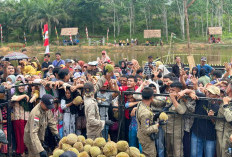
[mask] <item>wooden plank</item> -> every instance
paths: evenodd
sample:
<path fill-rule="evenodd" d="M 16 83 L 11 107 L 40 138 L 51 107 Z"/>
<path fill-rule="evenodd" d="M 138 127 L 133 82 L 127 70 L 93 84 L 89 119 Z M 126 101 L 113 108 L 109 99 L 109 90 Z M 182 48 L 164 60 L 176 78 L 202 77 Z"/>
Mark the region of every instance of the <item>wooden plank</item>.
<path fill-rule="evenodd" d="M 161 30 L 144 30 L 144 38 L 161 38 Z"/>
<path fill-rule="evenodd" d="M 187 59 L 189 64 L 190 72 L 192 72 L 192 68 L 195 67 L 196 67 L 195 61 L 193 56 L 192 55 L 188 55 L 190 56 L 187 56 Z"/>

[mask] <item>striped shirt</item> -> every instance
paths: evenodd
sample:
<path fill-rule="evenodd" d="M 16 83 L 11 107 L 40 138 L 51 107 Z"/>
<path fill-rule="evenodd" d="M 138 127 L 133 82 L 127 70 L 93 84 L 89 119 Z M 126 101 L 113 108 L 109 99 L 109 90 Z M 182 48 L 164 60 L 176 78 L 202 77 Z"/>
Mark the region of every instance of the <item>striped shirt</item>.
<path fill-rule="evenodd" d="M 150 63 L 154 68 L 156 66 L 155 62 L 147 63 L 149 62 L 147 62 L 144 67 L 144 75 L 149 76 L 153 75 L 152 74 L 152 70 L 149 66 Z"/>

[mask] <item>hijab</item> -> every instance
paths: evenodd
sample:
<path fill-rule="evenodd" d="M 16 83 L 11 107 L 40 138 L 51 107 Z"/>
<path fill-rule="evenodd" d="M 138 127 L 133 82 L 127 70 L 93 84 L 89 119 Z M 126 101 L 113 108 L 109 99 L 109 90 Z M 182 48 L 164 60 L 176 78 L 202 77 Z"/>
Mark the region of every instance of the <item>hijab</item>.
<path fill-rule="evenodd" d="M 163 71 L 161 72 L 162 74 L 162 78 L 165 74 L 166 75 L 170 73 L 167 68 L 163 65 L 159 65 L 158 70 L 159 70 Z"/>
<path fill-rule="evenodd" d="M 23 107 L 25 111 L 30 111 L 30 108 L 28 103 L 25 97 L 24 99 L 23 99 L 19 101 L 19 105 Z M 19 87 L 15 87 L 15 95 L 18 96 L 22 95 L 27 94 L 24 90 L 24 92 L 20 92 L 19 89 Z M 16 86 L 24 83 L 21 81 L 17 81 L 19 82 L 16 82 L 15 86 L 16 84 Z"/>
<path fill-rule="evenodd" d="M 106 54 L 104 55 L 102 55 L 101 60 L 104 64 L 104 62 L 109 62 L 110 61 L 110 57 L 108 56 L 106 51 L 103 51 L 101 52 Z"/>
<path fill-rule="evenodd" d="M 12 84 L 14 84 L 16 80 L 16 79 L 15 75 L 9 75 L 6 79 L 6 81 L 9 77 L 12 81 L 11 85 Z"/>

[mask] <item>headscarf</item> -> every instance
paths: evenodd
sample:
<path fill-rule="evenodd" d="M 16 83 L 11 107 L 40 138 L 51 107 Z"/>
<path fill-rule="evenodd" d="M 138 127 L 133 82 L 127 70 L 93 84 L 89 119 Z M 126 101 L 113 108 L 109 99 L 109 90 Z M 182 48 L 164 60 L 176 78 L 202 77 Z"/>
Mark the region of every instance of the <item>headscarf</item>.
<path fill-rule="evenodd" d="M 31 65 L 33 66 L 37 69 L 38 66 L 36 62 L 32 62 Z"/>
<path fill-rule="evenodd" d="M 16 80 L 16 79 L 15 75 L 9 75 L 6 79 L 10 78 L 12 80 L 12 84 L 14 84 Z"/>
<path fill-rule="evenodd" d="M 159 85 L 153 81 L 152 80 L 148 80 L 151 82 L 149 83 L 155 85 L 156 89 L 156 94 L 160 94 Z"/>
<path fill-rule="evenodd" d="M 71 90 L 69 88 L 65 89 L 70 91 L 71 95 L 69 99 L 68 100 L 65 94 L 63 98 L 65 100 L 66 104 L 67 104 L 73 101 L 74 98 L 73 93 L 72 91 L 71 93 Z M 78 107 L 74 105 L 71 105 L 70 108 L 70 113 L 72 114 L 76 114 L 78 111 Z"/>
<path fill-rule="evenodd" d="M 159 65 L 158 70 L 159 70 L 163 71 L 161 72 L 162 74 L 162 78 L 165 74 L 166 75 L 170 73 L 167 68 L 163 65 Z"/>
<path fill-rule="evenodd" d="M 110 57 L 108 56 L 106 51 L 103 51 L 101 52 L 106 54 L 104 55 L 102 55 L 101 60 L 104 64 L 104 62 L 109 62 L 110 61 Z"/>
<path fill-rule="evenodd" d="M 25 97 L 24 99 L 23 99 L 19 101 L 19 105 L 23 107 L 25 111 L 30 111 L 30 108 L 28 103 Z M 19 89 L 19 87 L 16 87 L 15 90 L 15 95 L 18 96 L 22 95 L 27 94 L 24 90 L 24 92 L 20 92 Z M 24 82 L 21 81 L 18 81 L 18 83 L 17 81 L 15 85 L 19 85 Z"/>
<path fill-rule="evenodd" d="M 130 61 L 134 64 L 132 65 L 138 69 L 140 68 L 140 66 L 137 60 L 133 59 Z"/>
<path fill-rule="evenodd" d="M 16 81 L 20 76 L 22 79 L 22 81 L 25 85 L 25 79 L 23 75 L 17 75 L 16 77 Z"/>

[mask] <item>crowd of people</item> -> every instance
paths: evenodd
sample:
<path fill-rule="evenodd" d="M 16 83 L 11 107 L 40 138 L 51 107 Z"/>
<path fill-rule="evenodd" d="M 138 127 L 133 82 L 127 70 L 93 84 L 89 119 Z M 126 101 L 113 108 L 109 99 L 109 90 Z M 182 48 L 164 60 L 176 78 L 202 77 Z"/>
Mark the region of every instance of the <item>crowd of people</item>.
<path fill-rule="evenodd" d="M 87 63 L 81 60 L 73 59 L 67 59 L 63 60 L 61 53 L 57 52 L 54 61 L 50 61 L 50 54 L 45 54 L 43 64 L 36 58 L 25 59 L 19 60 L 17 66 L 8 61 L 0 61 L 0 97 L 1 95 L 0 104 L 6 101 L 2 95 L 4 89 L 10 91 L 11 96 L 11 112 L 7 113 L 8 106 L 1 105 L 0 119 L 3 132 L 7 135 L 8 124 L 11 124 L 12 149 L 14 156 L 21 156 L 28 151 L 24 143 L 24 130 L 28 120 L 31 111 L 40 101 L 43 95 L 49 94 L 55 97 L 54 103 L 55 107 L 52 111 L 60 138 L 73 133 L 91 138 L 95 138 L 101 136 L 107 140 L 117 141 L 119 132 L 123 132 L 130 146 L 136 147 L 148 157 L 155 157 L 156 153 L 160 157 L 177 157 L 181 156 L 190 157 L 223 157 L 228 155 L 231 146 L 232 138 L 232 108 L 231 104 L 232 94 L 232 84 L 231 80 L 232 72 L 232 61 L 225 64 L 225 71 L 217 70 L 206 64 L 207 60 L 206 56 L 201 58 L 201 63 L 194 68 L 186 70 L 187 67 L 181 62 L 181 57 L 175 56 L 175 63 L 170 71 L 160 60 L 153 62 L 153 56 L 148 56 L 148 62 L 142 67 L 137 60 L 133 59 L 131 61 L 124 59 L 117 64 L 108 56 L 106 51 L 102 51 L 101 56 L 94 61 Z M 168 123 L 160 123 L 159 118 L 155 118 L 155 124 L 148 118 L 142 118 L 142 122 L 136 117 L 142 115 L 138 112 L 138 105 L 141 100 L 148 100 L 147 96 L 136 93 L 146 91 L 148 86 L 154 93 L 161 95 L 151 97 L 151 104 L 148 110 L 156 110 L 167 112 L 168 116 Z M 48 146 L 51 151 L 55 148 L 51 134 L 51 130 L 47 129 L 44 144 Z M 119 108 L 120 105 L 124 107 L 123 127 L 121 126 Z M 1 153 L 5 155 L 9 151 L 6 144 L 1 146 Z M 143 137 L 156 132 L 156 137 L 153 142 L 150 138 Z M 154 144 L 154 148 L 147 150 L 146 144 L 150 142 Z M 194 114 L 203 116 L 209 118 L 202 118 L 182 115 Z M 121 105 L 120 94 L 125 91 L 125 97 Z M 11 114 L 11 123 L 7 122 L 7 115 Z M 139 132 L 144 123 L 145 128 Z"/>

